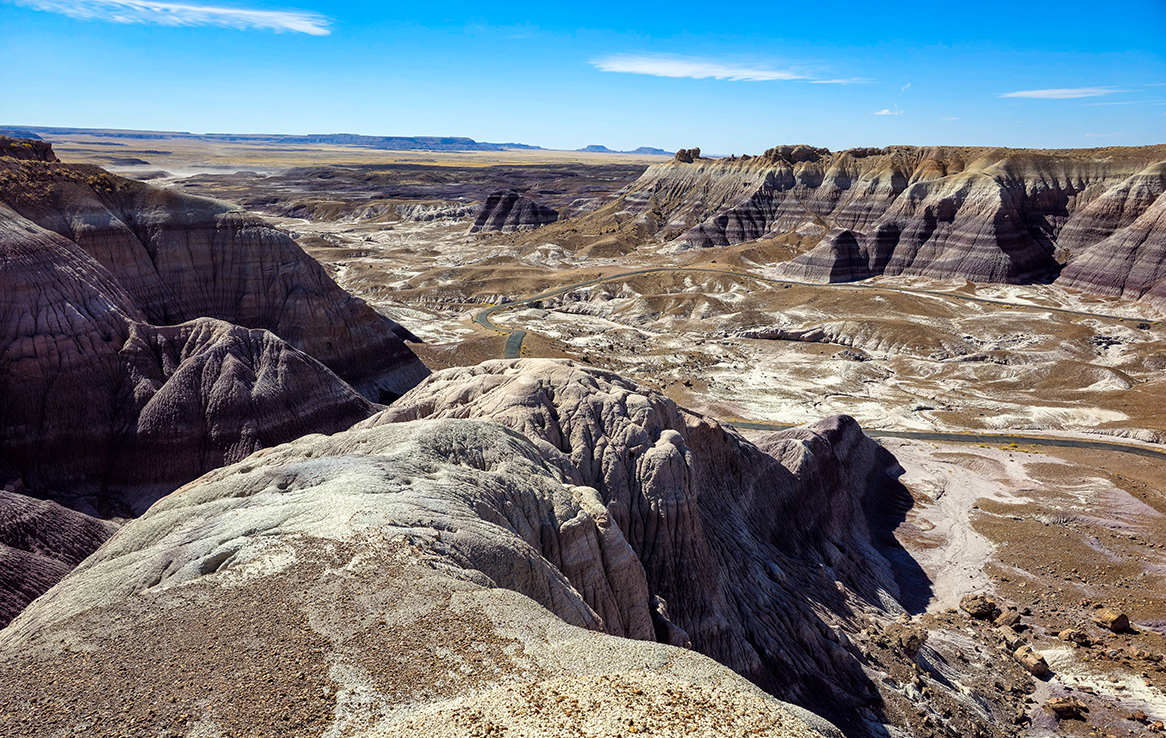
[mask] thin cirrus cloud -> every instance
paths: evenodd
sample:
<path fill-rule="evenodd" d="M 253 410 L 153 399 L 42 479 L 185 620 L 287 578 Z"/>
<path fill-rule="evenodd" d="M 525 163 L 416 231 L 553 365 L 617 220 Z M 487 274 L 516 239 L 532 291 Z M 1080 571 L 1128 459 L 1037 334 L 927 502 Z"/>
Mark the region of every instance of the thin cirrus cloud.
<path fill-rule="evenodd" d="M 591 64 L 602 71 L 648 75 L 671 78 L 716 79 L 735 81 L 772 81 L 809 80 L 808 76 L 793 71 L 750 66 L 737 66 L 703 60 L 680 57 L 658 56 L 614 55 L 592 60 Z"/>
<path fill-rule="evenodd" d="M 38 10 L 65 15 L 73 18 L 87 20 L 103 20 L 117 23 L 174 26 L 214 26 L 241 29 L 254 29 L 281 32 L 294 32 L 317 36 L 330 35 L 330 19 L 319 14 L 305 11 L 274 11 L 210 5 L 162 2 L 150 0 L 24 0 L 18 4 Z"/>
<path fill-rule="evenodd" d="M 880 110 L 873 113 L 873 115 L 878 115 L 882 116 L 891 115 L 900 115 L 906 112 L 896 108 L 895 110 L 885 109 Z"/>
<path fill-rule="evenodd" d="M 1056 100 L 1065 99 L 1100 97 L 1120 91 L 1116 89 L 1107 87 L 1084 87 L 1082 88 L 1063 88 L 1017 91 L 999 94 L 999 97 L 1006 98 L 1054 99 Z"/>

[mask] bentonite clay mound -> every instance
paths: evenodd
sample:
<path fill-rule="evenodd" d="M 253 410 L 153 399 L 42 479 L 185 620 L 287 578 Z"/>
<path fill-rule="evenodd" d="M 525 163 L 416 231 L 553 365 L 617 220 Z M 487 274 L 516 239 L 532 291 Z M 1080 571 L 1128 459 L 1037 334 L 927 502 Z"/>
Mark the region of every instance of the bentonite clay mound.
<path fill-rule="evenodd" d="M 1089 248 L 1069 262 L 1057 281 L 1059 285 L 1098 294 L 1117 296 L 1133 299 L 1145 299 L 1160 305 L 1166 305 L 1166 196 L 1160 196 L 1131 223 Z M 1160 168 L 1166 173 L 1166 164 Z"/>
<path fill-rule="evenodd" d="M 284 442 L 309 432 L 336 432 L 369 415 L 376 407 L 316 360 L 273 334 L 203 317 L 173 326 L 153 326 L 112 274 L 76 244 L 39 227 L 0 204 L 0 395 L 6 399 L 0 418 L 0 444 L 8 471 L 28 488 L 80 510 L 106 516 L 138 514 L 158 498 L 211 468 L 242 458 L 259 448 Z"/>
<path fill-rule="evenodd" d="M 426 732 L 451 711 L 466 725 L 461 735 L 486 735 L 509 704 L 547 711 L 516 723 L 529 736 L 573 722 L 588 736 L 612 725 L 705 729 L 716 736 L 726 726 L 781 736 L 839 735 L 828 723 L 773 699 L 711 659 L 682 648 L 606 635 L 604 621 L 590 605 L 637 575 L 644 601 L 644 572 L 592 488 L 572 486 L 529 440 L 498 424 L 460 419 L 387 424 L 326 436 L 308 436 L 212 472 L 164 499 L 124 528 L 0 633 L 1 733 L 120 735 L 130 732 L 220 735 L 375 735 Z M 689 723 L 685 713 L 712 711 Z"/>
<path fill-rule="evenodd" d="M 338 287 L 317 262 L 306 255 L 289 235 L 226 203 L 175 193 L 109 174 L 97 167 L 3 157 L 20 142 L 0 139 L 0 200 L 27 221 L 71 241 L 99 262 L 128 294 L 147 321 L 155 325 L 171 325 L 199 318 L 214 318 L 248 328 L 268 330 L 323 363 L 372 402 L 388 402 L 407 391 L 429 372 L 403 342 L 416 339 L 411 333 Z"/>
<path fill-rule="evenodd" d="M 479 212 L 469 233 L 496 231 L 507 233 L 516 231 L 529 230 L 554 222 L 558 219 L 558 212 L 524 197 L 517 192 L 510 190 L 504 190 L 490 194 Z"/>
<path fill-rule="evenodd" d="M 884 274 L 1016 283 L 1053 280 L 1063 265 L 1131 225 L 1161 199 L 1166 147 L 1049 151 L 956 147 L 894 147 L 837 152 L 800 146 L 774 148 L 762 156 L 711 160 L 675 161 L 650 167 L 613 207 L 620 212 L 619 227 L 644 233 L 672 249 L 707 248 L 796 233 L 822 233 L 818 244 L 780 267 L 786 277 L 816 281 L 850 281 Z M 1159 244 L 1163 236 L 1160 225 L 1152 225 L 1150 239 Z M 1125 281 L 1122 266 L 1108 281 Z"/>
<path fill-rule="evenodd" d="M 35 500 L 25 495 L 16 493 L 12 485 L 0 493 L 0 629 L 4 626 L 34 599 L 49 588 L 101 545 L 118 528 L 114 523 L 87 516 L 48 501 Z"/>
<path fill-rule="evenodd" d="M 841 632 L 854 627 L 854 609 L 893 607 L 902 583 L 917 586 L 920 573 L 910 564 L 896 569 L 884 554 L 901 559 L 883 534 L 890 518 L 910 506 L 909 496 L 892 478 L 898 467 L 893 457 L 864 435 L 852 419 L 842 417 L 766 437 L 758 447 L 714 421 L 684 411 L 664 397 L 610 373 L 557 360 L 492 361 L 437 373 L 392 407 L 355 427 L 426 418 L 479 418 L 501 423 L 525 435 L 566 482 L 596 490 L 605 527 L 627 541 L 641 567 L 622 567 L 611 589 L 617 599 L 609 602 L 604 588 L 583 585 L 579 590 L 610 633 L 642 638 L 641 624 L 650 619 L 656 639 L 693 648 L 716 659 L 781 698 L 819 710 L 844 723 L 852 720 L 874 690 Z"/>

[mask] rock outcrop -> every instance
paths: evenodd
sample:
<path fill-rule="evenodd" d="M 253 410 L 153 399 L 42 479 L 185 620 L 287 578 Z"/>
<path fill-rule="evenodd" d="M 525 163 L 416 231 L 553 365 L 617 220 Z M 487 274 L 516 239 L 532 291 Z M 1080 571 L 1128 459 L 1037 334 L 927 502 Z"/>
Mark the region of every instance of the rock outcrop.
<path fill-rule="evenodd" d="M 1150 215 L 1166 187 L 1166 147 L 1052 151 L 948 147 L 896 147 L 833 152 L 807 146 L 772 148 L 762 156 L 707 161 L 679 151 L 676 161 L 652 167 L 621 196 L 620 227 L 637 229 L 675 250 L 724 246 L 792 233 L 824 232 L 817 245 L 778 268 L 787 277 L 812 281 L 850 281 L 885 274 L 1017 283 L 1054 280 L 1067 259 L 1071 265 L 1097 247 L 1108 254 L 1119 245 L 1111 240 L 1161 243 L 1162 229 Z M 1128 281 L 1119 264 L 1109 264 L 1119 272 L 1110 284 Z M 1065 284 L 1087 285 L 1091 281 L 1075 276 Z M 1120 260 L 1094 254 L 1094 259 Z"/>
<path fill-rule="evenodd" d="M 374 311 L 369 305 L 339 289 L 319 264 L 305 254 L 287 234 L 223 202 L 187 196 L 111 175 L 94 166 L 58 164 L 54 158 L 37 160 L 0 159 L 0 201 L 23 218 L 78 245 L 108 271 L 150 323 L 169 326 L 198 318 L 214 318 L 248 328 L 268 330 L 323 363 L 370 400 L 383 402 L 403 394 L 429 372 L 403 342 L 417 340 L 409 331 Z M 0 140 L 0 146 L 19 148 L 18 142 Z"/>
<path fill-rule="evenodd" d="M 470 735 L 514 727 L 505 734 L 546 735 L 605 721 L 630 729 L 713 723 L 789 738 L 840 734 L 825 721 L 776 701 L 725 668 L 687 649 L 606 635 L 608 627 L 651 638 L 644 570 L 594 489 L 572 485 L 530 440 L 494 422 L 435 420 L 369 426 L 328 437 L 312 435 L 215 471 L 170 495 L 124 527 L 97 552 L 0 632 L 0 685 L 8 705 L 0 714 L 0 733 L 17 734 L 31 725 L 44 734 L 86 729 L 93 735 L 117 735 L 129 728 L 228 735 L 415 734 Z M 801 609 L 781 615 L 801 637 L 819 639 Z M 607 621 L 589 603 L 610 602 Z M 508 711 L 527 715 L 509 723 Z"/>
<path fill-rule="evenodd" d="M 469 233 L 497 231 L 505 233 L 518 231 L 531 230 L 558 220 L 558 212 L 524 197 L 514 190 L 504 190 L 490 194 L 479 212 Z"/>
<path fill-rule="evenodd" d="M 1057 281 L 1059 285 L 1097 294 L 1119 296 L 1131 299 L 1144 299 L 1160 306 L 1166 306 L 1166 195 L 1161 195 L 1143 210 L 1133 222 L 1085 250 L 1070 261 Z"/>
<path fill-rule="evenodd" d="M 155 500 L 211 468 L 240 459 L 259 448 L 288 441 L 308 432 L 336 432 L 371 414 L 376 407 L 319 362 L 272 333 L 205 317 L 170 326 L 154 326 L 115 277 L 78 245 L 38 226 L 0 204 L 0 398 L 0 448 L 10 475 L 40 494 L 83 511 L 107 516 L 139 514 Z"/>
<path fill-rule="evenodd" d="M 117 524 L 85 515 L 48 501 L 37 500 L 8 489 L 0 492 L 0 629 L 6 625 L 33 600 L 56 583 L 97 548 L 117 530 Z"/>
<path fill-rule="evenodd" d="M 690 647 L 718 660 L 780 698 L 817 709 L 844 723 L 857 720 L 870 685 L 844 633 L 854 627 L 854 610 L 894 607 L 902 584 L 917 586 L 918 578 L 911 565 L 895 566 L 897 544 L 881 534 L 887 522 L 880 516 L 900 514 L 911 501 L 894 479 L 896 460 L 861 432 L 854 420 L 840 416 L 806 428 L 772 434 L 755 446 L 714 421 L 684 411 L 665 398 L 607 372 L 558 361 L 496 361 L 437 373 L 392 407 L 355 427 L 427 418 L 479 418 L 501 423 L 530 438 L 539 454 L 568 483 L 594 489 L 604 530 L 618 531 L 642 566 L 642 584 L 613 587 L 618 592 L 647 592 L 627 600 L 609 600 L 603 589 L 576 585 L 609 632 L 641 638 L 640 624 L 650 617 L 657 640 Z M 605 560 L 623 560 L 605 552 Z"/>
<path fill-rule="evenodd" d="M 310 432 L 336 432 L 373 413 L 381 403 L 401 395 L 429 372 L 403 343 L 411 334 L 339 288 L 287 235 L 221 203 L 169 193 L 110 175 L 97 168 L 58 164 L 48 150 L 38 159 L 0 159 L 0 483 L 17 480 L 38 495 L 86 512 L 107 516 L 137 515 L 161 496 L 210 469 Z"/>

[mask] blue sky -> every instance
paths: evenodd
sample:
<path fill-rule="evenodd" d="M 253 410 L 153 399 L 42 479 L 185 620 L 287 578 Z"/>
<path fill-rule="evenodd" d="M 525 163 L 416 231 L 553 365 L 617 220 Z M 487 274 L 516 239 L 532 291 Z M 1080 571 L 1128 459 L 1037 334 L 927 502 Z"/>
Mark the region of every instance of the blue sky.
<path fill-rule="evenodd" d="M 507 2 L 376 3 L 254 2 L 247 0 L 0 0 L 0 68 L 5 69 L 0 124 L 230 132 L 303 133 L 347 132 L 377 135 L 458 135 L 571 149 L 597 143 L 621 150 L 646 145 L 670 149 L 697 146 L 710 153 L 759 153 L 770 145 L 804 143 L 835 149 L 896 144 L 995 145 L 1017 147 L 1084 147 L 1166 143 L 1166 1 L 918 3 L 761 3 Z"/>

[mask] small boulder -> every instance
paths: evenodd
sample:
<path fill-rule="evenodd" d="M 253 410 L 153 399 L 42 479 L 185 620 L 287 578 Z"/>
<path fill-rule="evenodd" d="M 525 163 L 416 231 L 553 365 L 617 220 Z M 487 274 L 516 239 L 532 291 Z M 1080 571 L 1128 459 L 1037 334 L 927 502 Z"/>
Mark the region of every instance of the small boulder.
<path fill-rule="evenodd" d="M 960 599 L 960 608 L 973 618 L 981 620 L 995 619 L 999 614 L 999 609 L 995 601 L 983 595 L 975 594 L 969 594 Z"/>
<path fill-rule="evenodd" d="M 1104 608 L 1094 612 L 1092 618 L 1094 623 L 1101 627 L 1116 633 L 1122 633 L 1128 631 L 1130 627 L 1129 619 L 1125 614 L 1108 608 Z"/>
<path fill-rule="evenodd" d="M 1049 666 L 1043 656 L 1033 650 L 1029 645 L 1025 644 L 1016 649 L 1013 654 L 1014 658 L 1031 674 L 1038 677 L 1046 676 L 1050 674 Z"/>
<path fill-rule="evenodd" d="M 1019 613 L 1014 609 L 1011 609 L 1004 612 L 996 618 L 994 622 L 998 626 L 1004 626 L 1015 627 L 1020 623 L 1021 617 Z"/>
<path fill-rule="evenodd" d="M 1091 641 L 1087 633 L 1081 629 L 1073 628 L 1069 628 L 1059 632 L 1058 636 L 1061 640 L 1078 644 L 1082 646 L 1086 646 L 1090 645 Z"/>
<path fill-rule="evenodd" d="M 1071 697 L 1053 697 L 1046 703 L 1046 707 L 1059 719 L 1084 719 L 1084 714 L 1088 708 L 1078 699 Z"/>
<path fill-rule="evenodd" d="M 1003 639 L 1006 646 L 1009 650 L 1014 650 L 1020 647 L 1024 642 L 1017 632 L 1008 626 L 999 626 L 997 631 Z"/>

